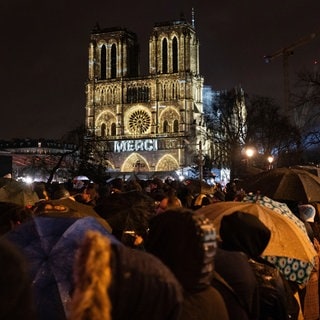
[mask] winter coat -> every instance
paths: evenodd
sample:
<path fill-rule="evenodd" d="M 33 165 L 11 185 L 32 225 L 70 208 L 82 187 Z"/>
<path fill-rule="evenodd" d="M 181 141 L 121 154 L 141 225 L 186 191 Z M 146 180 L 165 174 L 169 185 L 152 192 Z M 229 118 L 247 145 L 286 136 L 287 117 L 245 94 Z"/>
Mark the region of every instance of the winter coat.
<path fill-rule="evenodd" d="M 215 230 L 211 222 L 206 218 L 198 214 L 191 210 L 183 208 L 178 208 L 174 209 L 170 209 L 156 216 L 150 220 L 150 228 L 146 243 L 146 250 L 160 258 L 172 271 L 182 286 L 184 291 L 184 302 L 182 306 L 182 314 L 179 320 L 199 319 L 217 319 L 221 320 L 229 318 L 225 303 L 222 296 L 211 284 L 214 268 L 213 262 L 216 248 L 216 235 Z"/>
<path fill-rule="evenodd" d="M 259 320 L 281 320 L 294 319 L 298 316 L 299 308 L 297 301 L 294 299 L 293 294 L 288 283 L 276 268 L 260 257 L 271 239 L 271 231 L 255 216 L 243 212 L 237 211 L 222 218 L 220 228 L 220 236 L 222 240 L 222 248 L 226 250 L 239 251 L 245 253 L 248 257 L 250 265 L 256 277 L 258 283 L 259 297 Z"/>

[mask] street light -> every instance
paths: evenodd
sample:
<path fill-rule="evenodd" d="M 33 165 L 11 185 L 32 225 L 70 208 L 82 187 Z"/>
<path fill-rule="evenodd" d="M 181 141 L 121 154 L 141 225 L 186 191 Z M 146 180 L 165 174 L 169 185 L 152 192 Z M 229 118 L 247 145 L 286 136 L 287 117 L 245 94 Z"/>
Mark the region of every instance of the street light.
<path fill-rule="evenodd" d="M 245 152 L 248 158 L 251 158 L 254 154 L 254 149 L 250 148 L 247 148 Z"/>
<path fill-rule="evenodd" d="M 250 160 L 253 156 L 255 152 L 256 151 L 252 148 L 246 148 L 245 153 L 247 157 L 247 166 L 251 165 L 250 164 Z"/>
<path fill-rule="evenodd" d="M 270 170 L 274 167 L 273 166 L 272 164 L 274 160 L 273 156 L 268 156 L 267 160 L 268 160 L 269 165 L 268 166 L 268 170 Z"/>

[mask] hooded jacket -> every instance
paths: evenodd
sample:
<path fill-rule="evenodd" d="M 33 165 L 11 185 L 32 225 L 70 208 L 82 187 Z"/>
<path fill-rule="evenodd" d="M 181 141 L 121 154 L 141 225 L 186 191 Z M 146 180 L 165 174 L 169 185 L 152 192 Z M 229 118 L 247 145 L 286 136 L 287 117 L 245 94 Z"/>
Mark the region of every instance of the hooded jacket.
<path fill-rule="evenodd" d="M 182 308 L 182 314 L 179 320 L 200 319 L 198 320 L 220 319 L 218 320 L 228 319 L 228 313 L 223 298 L 219 292 L 211 286 L 211 281 L 214 269 L 213 261 L 216 250 L 216 232 L 211 222 L 203 216 L 185 208 L 170 209 L 150 220 L 150 228 L 146 244 L 147 250 L 162 260 L 174 274 L 181 284 L 184 291 L 184 302 Z"/>
<path fill-rule="evenodd" d="M 220 235 L 222 242 L 221 248 L 227 250 L 244 252 L 248 257 L 251 267 L 254 272 L 258 282 L 259 298 L 259 319 L 264 320 L 281 320 L 294 319 L 294 315 L 289 313 L 288 305 L 294 304 L 293 297 L 288 284 L 277 269 L 262 258 L 261 255 L 270 241 L 271 235 L 270 230 L 255 216 L 241 211 L 237 211 L 229 215 L 224 216 L 221 221 L 220 230 Z"/>

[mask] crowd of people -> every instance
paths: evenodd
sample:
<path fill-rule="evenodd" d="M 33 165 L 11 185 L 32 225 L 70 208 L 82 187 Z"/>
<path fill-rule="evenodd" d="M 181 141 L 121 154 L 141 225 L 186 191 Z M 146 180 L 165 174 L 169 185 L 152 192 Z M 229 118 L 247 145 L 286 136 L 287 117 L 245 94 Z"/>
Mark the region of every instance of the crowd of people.
<path fill-rule="evenodd" d="M 34 183 L 33 188 L 35 203 L 29 207 L 0 201 L 0 244 L 1 268 L 0 279 L 2 295 L 0 319 L 41 319 L 37 310 L 37 297 L 31 295 L 34 279 L 28 279 L 27 269 L 29 261 L 22 250 L 11 243 L 6 236 L 32 219 L 50 217 L 60 218 L 71 217 L 78 219 L 89 216 L 96 218 L 107 233 L 103 234 L 90 229 L 82 240 L 78 238 L 79 244 L 74 253 L 73 275 L 69 280 L 72 287 L 63 319 L 78 320 L 130 319 L 189 320 L 197 319 L 238 320 L 286 320 L 290 319 L 305 320 L 319 320 L 319 258 L 315 263 L 309 282 L 303 286 L 288 280 L 275 266 L 263 259 L 262 254 L 271 239 L 271 231 L 255 216 L 236 210 L 231 214 L 222 218 L 218 236 L 212 221 L 200 213 L 199 208 L 221 201 L 240 201 L 246 193 L 231 182 L 224 188 L 218 183 L 206 191 L 201 185 L 196 188 L 192 185 L 193 181 L 162 180 L 158 178 L 150 180 L 135 180 L 125 181 L 118 177 L 102 187 L 89 181 L 76 189 L 73 183 L 57 184 Z M 309 237 L 317 252 L 320 252 L 319 212 L 316 204 L 298 204 L 294 207 L 293 211 L 305 225 Z"/>

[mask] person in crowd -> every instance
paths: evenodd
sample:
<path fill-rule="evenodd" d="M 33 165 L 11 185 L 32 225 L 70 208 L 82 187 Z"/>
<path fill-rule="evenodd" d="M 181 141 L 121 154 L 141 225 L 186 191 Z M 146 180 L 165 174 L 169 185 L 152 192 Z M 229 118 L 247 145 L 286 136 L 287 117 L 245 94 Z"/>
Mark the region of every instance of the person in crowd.
<path fill-rule="evenodd" d="M 35 304 L 34 303 L 31 286 L 31 282 L 28 273 L 28 267 L 24 257 L 17 247 L 8 241 L 0 237 L 0 297 L 1 295 L 0 304 L 0 319 L 15 320 L 36 320 Z"/>
<path fill-rule="evenodd" d="M 270 241 L 271 235 L 270 231 L 256 216 L 236 210 L 234 213 L 227 215 L 222 218 L 220 228 L 221 248 L 225 250 L 241 252 L 246 255 L 251 267 L 254 272 L 258 283 L 259 297 L 259 315 L 258 319 L 263 320 L 268 320 L 275 319 L 279 320 L 298 319 L 299 311 L 299 305 L 294 297 L 294 293 L 291 289 L 291 287 L 287 281 L 276 268 L 261 257 L 261 255 Z"/>
<path fill-rule="evenodd" d="M 37 195 L 38 195 L 39 201 L 43 201 L 49 200 L 49 194 L 47 190 L 46 185 L 44 182 L 34 182 L 33 184 L 33 188 Z"/>
<path fill-rule="evenodd" d="M 319 268 L 320 246 L 317 236 L 318 236 L 315 220 L 316 216 L 316 209 L 314 205 L 310 204 L 298 204 L 299 215 L 300 219 L 304 222 L 309 238 L 318 254 L 315 260 L 315 264 L 310 276 L 309 280 L 305 287 L 299 291 L 302 307 L 302 312 L 305 320 L 310 320 L 319 319 L 320 314 L 319 313 Z"/>
<path fill-rule="evenodd" d="M 115 193 L 124 192 L 125 188 L 125 182 L 120 178 L 116 178 L 112 180 L 111 185 L 111 193 Z"/>
<path fill-rule="evenodd" d="M 223 188 L 221 184 L 220 183 L 216 183 L 214 187 L 214 191 L 213 195 L 214 199 L 213 202 L 218 201 L 225 201 L 225 193 L 223 192 Z"/>
<path fill-rule="evenodd" d="M 216 247 L 216 235 L 215 230 L 212 224 L 209 220 L 189 209 L 183 208 L 176 208 L 167 210 L 161 214 L 157 215 L 150 220 L 150 227 L 146 243 L 146 250 L 157 257 L 171 270 L 183 287 L 184 293 L 184 300 L 182 308 L 182 312 L 179 320 L 186 320 L 197 319 L 202 320 L 217 319 L 221 320 L 225 319 L 229 319 L 227 309 L 222 296 L 211 284 L 214 268 L 214 258 Z"/>
<path fill-rule="evenodd" d="M 8 202 L 0 202 L 0 235 L 2 235 L 6 233 L 20 225 L 22 223 L 26 221 L 27 221 L 33 217 L 33 213 L 31 209 L 23 206 Z"/>
<path fill-rule="evenodd" d="M 259 311 L 259 299 L 258 282 L 246 255 L 241 252 L 222 249 L 219 242 L 215 258 L 215 270 L 231 288 L 231 289 L 217 281 L 215 276 L 212 281 L 222 294 L 227 306 L 230 319 L 245 320 L 254 320 L 258 319 Z"/>
<path fill-rule="evenodd" d="M 178 320 L 183 299 L 181 286 L 170 270 L 157 258 L 145 252 L 129 248 L 109 237 L 104 236 L 100 233 L 95 231 L 88 231 L 77 252 L 74 265 L 74 288 L 68 312 L 68 320 L 125 320 L 129 319 L 150 320 Z"/>
<path fill-rule="evenodd" d="M 178 197 L 177 194 L 176 189 L 170 186 L 168 186 L 165 191 L 165 195 L 163 199 L 160 202 L 159 200 L 159 205 L 156 211 L 157 214 L 161 213 L 168 209 L 178 207 L 182 207 L 182 205 L 181 201 Z"/>
<path fill-rule="evenodd" d="M 138 182 L 140 181 L 135 180 L 131 180 L 126 183 L 125 191 L 130 191 L 134 190 L 142 192 L 143 190 L 143 189 L 140 183 Z"/>
<path fill-rule="evenodd" d="M 204 206 L 211 204 L 213 199 L 211 199 L 210 195 L 205 193 L 202 193 L 195 195 L 192 201 L 191 209 L 196 210 Z"/>
<path fill-rule="evenodd" d="M 314 235 L 312 225 L 314 222 L 315 217 L 316 213 L 316 210 L 314 206 L 310 204 L 299 204 L 298 207 L 298 211 L 300 220 L 304 223 L 305 227 L 309 237 L 309 238 L 312 243 L 314 239 Z"/>
<path fill-rule="evenodd" d="M 237 187 L 235 183 L 233 182 L 229 182 L 226 184 L 225 191 L 225 201 L 234 201 L 236 197 L 237 193 Z"/>
<path fill-rule="evenodd" d="M 82 188 L 81 192 L 74 196 L 74 199 L 79 202 L 84 204 L 89 205 L 93 207 L 96 206 L 99 196 L 98 187 L 96 184 L 90 183 Z"/>
<path fill-rule="evenodd" d="M 165 196 L 164 187 L 164 182 L 159 178 L 155 178 L 149 182 L 149 196 L 151 196 L 156 202 L 160 202 Z"/>

